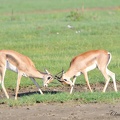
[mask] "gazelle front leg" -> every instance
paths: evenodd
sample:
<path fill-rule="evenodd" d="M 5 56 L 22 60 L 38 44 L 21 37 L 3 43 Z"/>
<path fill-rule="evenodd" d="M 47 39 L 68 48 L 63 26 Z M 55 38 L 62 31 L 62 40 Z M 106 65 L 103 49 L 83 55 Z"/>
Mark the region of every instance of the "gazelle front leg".
<path fill-rule="evenodd" d="M 73 88 L 76 80 L 76 76 L 74 76 L 73 79 L 73 85 L 71 87 L 70 94 L 72 94 Z"/>
<path fill-rule="evenodd" d="M 87 72 L 83 72 L 85 79 L 87 83 L 87 85 L 91 92 L 93 92 L 90 86 L 88 78 Z"/>
<path fill-rule="evenodd" d="M 22 75 L 22 74 L 18 72 L 17 84 L 16 89 L 15 100 L 17 100 L 17 98 L 19 87 Z"/>
<path fill-rule="evenodd" d="M 43 94 L 42 90 L 41 90 L 39 85 L 38 84 L 35 80 L 35 79 L 30 77 L 30 78 L 37 87 L 40 93 Z"/>

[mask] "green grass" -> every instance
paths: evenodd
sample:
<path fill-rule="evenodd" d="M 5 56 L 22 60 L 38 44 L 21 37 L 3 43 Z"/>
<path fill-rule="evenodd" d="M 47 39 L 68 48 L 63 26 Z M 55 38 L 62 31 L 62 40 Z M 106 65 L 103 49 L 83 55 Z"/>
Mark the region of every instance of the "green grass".
<path fill-rule="evenodd" d="M 67 93 L 63 93 L 51 94 L 50 93 L 43 95 L 35 94 L 28 96 L 24 96 L 20 98 L 18 99 L 20 100 L 9 99 L 11 100 L 4 99 L 0 100 L 0 104 L 6 104 L 11 107 L 17 106 L 32 105 L 39 103 L 51 103 L 55 102 L 54 103 L 58 102 L 60 103 L 64 103 L 69 101 L 75 103 L 73 102 L 77 103 L 79 102 L 80 104 L 87 103 L 114 103 L 118 102 L 120 98 L 119 95 L 120 97 L 120 92 L 116 93 L 116 94 L 113 92 L 109 92 L 105 93 L 97 92 L 92 93 L 88 92 L 80 93 L 77 92 L 71 95 Z"/>
<path fill-rule="evenodd" d="M 113 7 L 118 7 L 120 3 L 119 0 L 113 1 L 115 0 L 106 0 L 106 3 L 102 0 L 101 1 L 91 0 L 92 1 L 84 0 L 84 2 L 81 0 L 71 0 L 67 1 L 63 0 L 58 1 L 54 0 L 48 1 L 50 0 L 33 0 L 35 1 L 29 0 L 24 1 L 18 0 L 0 0 L 0 33 L 0 49 L 12 49 L 17 51 L 30 57 L 33 61 L 38 69 L 42 71 L 46 68 L 53 74 L 55 74 L 60 71 L 63 67 L 65 71 L 66 71 L 72 58 L 77 55 L 83 52 L 93 49 L 106 49 L 112 53 L 112 60 L 109 66 L 111 71 L 115 72 L 117 81 L 120 81 L 120 73 L 119 75 L 120 67 L 120 61 L 119 57 L 120 49 L 120 9 L 112 10 L 91 10 L 82 12 L 76 9 L 81 9 L 84 5 L 84 8 L 94 8 L 98 7 L 102 8 Z M 7 105 L 10 101 L 16 104 L 17 102 L 21 104 L 25 101 L 31 101 L 32 104 L 36 103 L 36 97 L 41 100 L 48 102 L 46 99 L 48 95 L 52 101 L 55 96 L 60 96 L 59 101 L 65 98 L 60 95 L 49 95 L 50 94 L 45 95 L 45 98 L 40 96 L 37 94 L 34 101 L 31 100 L 34 96 L 26 96 L 22 97 L 16 102 L 12 100 L 7 100 Z M 15 88 L 16 84 L 17 75 L 13 72 L 7 71 L 5 78 L 5 84 L 6 88 Z M 89 77 L 90 83 L 104 82 L 104 78 L 98 70 L 93 71 L 89 72 Z M 23 87 L 28 86 L 34 84 L 27 78 L 22 78 L 21 85 Z M 85 81 L 82 75 L 81 77 L 77 79 L 76 83 L 85 84 Z M 101 92 L 92 94 L 88 93 L 91 97 L 92 102 L 92 97 L 102 96 Z M 73 96 L 67 95 L 72 98 L 67 101 L 75 99 L 75 95 L 80 97 L 82 93 L 76 93 Z M 73 26 L 73 29 L 68 29 L 67 25 Z M 112 93 L 114 97 L 115 95 L 119 100 L 119 92 L 118 96 L 114 93 Z M 40 85 L 42 85 L 41 80 L 37 80 Z M 52 85 L 52 83 L 49 85 L 54 87 L 54 86 L 59 84 Z M 110 95 L 112 94 L 107 92 L 108 97 Z M 70 12 L 74 12 L 73 16 Z M 76 33 L 76 31 L 80 31 L 80 33 Z M 66 12 L 67 8 L 70 10 Z M 110 101 L 113 99 L 109 97 Z M 85 95 L 82 95 L 87 99 Z M 104 94 L 102 98 L 105 98 Z M 79 19 L 76 18 L 76 14 L 77 16 Z"/>
<path fill-rule="evenodd" d="M 83 5 L 88 8 L 97 7 L 101 7 L 105 8 L 103 7 L 119 6 L 120 2 L 119 0 L 115 0 L 117 1 L 115 3 L 114 0 L 109 0 L 103 1 L 105 0 L 100 0 L 100 2 L 99 2 L 95 0 L 89 0 L 91 1 L 86 0 L 82 1 L 83 0 L 74 0 L 74 2 L 71 0 L 68 1 L 64 0 L 56 1 L 58 0 L 50 0 L 52 1 L 46 0 L 33 0 L 35 1 L 31 0 L 25 0 L 27 1 L 21 0 L 10 0 L 12 1 L 4 0 L 5 1 L 1 0 L 0 0 L 1 4 L 0 5 L 0 12 L 3 13 L 5 12 L 8 13 L 12 12 L 12 10 L 16 12 L 24 12 L 29 11 L 44 10 L 42 11 L 49 10 L 54 10 L 59 9 L 57 10 L 64 9 L 69 9 L 73 8 L 71 9 L 81 8 Z"/>

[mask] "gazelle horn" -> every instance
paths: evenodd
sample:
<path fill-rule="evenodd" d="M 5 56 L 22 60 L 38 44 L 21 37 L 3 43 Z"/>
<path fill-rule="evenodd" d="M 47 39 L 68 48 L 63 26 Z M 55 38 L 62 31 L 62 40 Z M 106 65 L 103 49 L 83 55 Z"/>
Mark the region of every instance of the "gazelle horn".
<path fill-rule="evenodd" d="M 57 79 L 60 83 L 61 81 L 61 79 L 63 75 L 64 71 L 63 69 L 62 71 L 56 74 L 54 78 L 55 79 Z"/>
<path fill-rule="evenodd" d="M 51 74 L 50 73 L 46 68 L 45 71 L 47 74 Z"/>

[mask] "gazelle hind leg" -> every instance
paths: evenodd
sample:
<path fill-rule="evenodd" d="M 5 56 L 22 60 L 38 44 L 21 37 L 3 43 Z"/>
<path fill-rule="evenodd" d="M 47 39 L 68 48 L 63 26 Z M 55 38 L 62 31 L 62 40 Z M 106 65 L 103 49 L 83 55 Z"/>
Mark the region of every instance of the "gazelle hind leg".
<path fill-rule="evenodd" d="M 102 69 L 101 71 L 106 80 L 106 83 L 104 87 L 103 92 L 105 92 L 107 87 L 110 80 L 110 77 L 108 75 L 106 71 L 106 69 Z"/>
<path fill-rule="evenodd" d="M 8 100 L 9 98 L 9 96 L 5 88 L 4 82 L 4 78 L 6 70 L 5 68 L 1 67 L 0 68 L 0 75 L 1 73 L 0 78 L 0 82 L 3 90 L 7 98 Z"/>
<path fill-rule="evenodd" d="M 115 73 L 112 72 L 108 69 L 106 69 L 107 73 L 112 79 L 113 80 L 114 88 L 115 92 L 117 92 L 117 89 L 115 77 Z"/>

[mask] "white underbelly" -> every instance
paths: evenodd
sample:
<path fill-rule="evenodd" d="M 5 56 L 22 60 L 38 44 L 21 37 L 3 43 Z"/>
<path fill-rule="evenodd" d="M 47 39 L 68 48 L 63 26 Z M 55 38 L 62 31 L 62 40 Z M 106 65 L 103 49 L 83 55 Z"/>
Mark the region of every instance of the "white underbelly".
<path fill-rule="evenodd" d="M 18 68 L 12 64 L 8 61 L 6 61 L 6 69 L 9 69 L 10 70 L 18 73 Z M 23 72 L 22 76 L 27 77 L 29 77 Z"/>
<path fill-rule="evenodd" d="M 96 68 L 97 64 L 96 66 L 96 63 L 95 63 L 90 66 L 86 68 L 86 70 L 87 72 L 92 70 Z"/>
<path fill-rule="evenodd" d="M 6 61 L 6 69 L 13 70 L 11 71 L 17 72 L 18 72 L 18 71 L 17 67 L 13 65 L 8 61 Z"/>
<path fill-rule="evenodd" d="M 76 72 L 78 73 L 74 76 L 80 76 L 81 74 L 81 72 Z"/>

